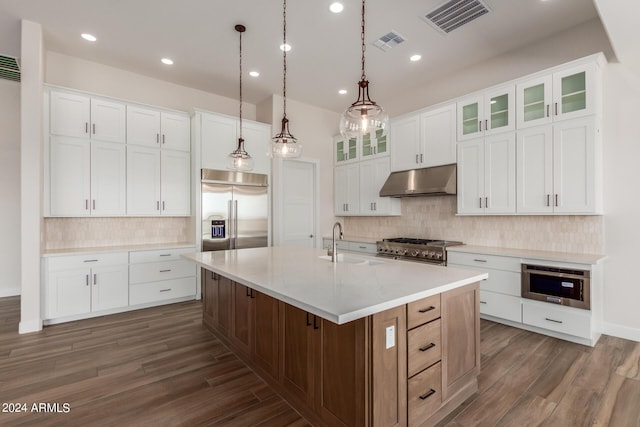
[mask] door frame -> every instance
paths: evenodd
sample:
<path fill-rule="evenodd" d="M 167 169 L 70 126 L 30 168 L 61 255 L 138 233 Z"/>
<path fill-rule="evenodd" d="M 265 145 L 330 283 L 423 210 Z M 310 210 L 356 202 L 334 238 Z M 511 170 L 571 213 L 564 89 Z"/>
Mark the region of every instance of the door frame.
<path fill-rule="evenodd" d="M 314 216 L 313 247 L 321 247 L 322 243 L 322 239 L 319 234 L 320 226 L 320 208 L 319 204 L 320 186 L 320 160 L 311 158 L 302 157 L 294 159 L 289 159 L 277 158 L 275 166 L 272 171 L 274 177 L 273 181 L 275 185 L 273 187 L 274 195 L 273 214 L 273 246 L 280 245 L 283 239 L 282 233 L 284 229 L 283 216 L 284 207 L 283 204 L 283 173 L 286 162 L 294 162 L 311 164 L 314 169 L 313 175 L 314 179 L 314 192 L 313 196 L 314 206 Z"/>

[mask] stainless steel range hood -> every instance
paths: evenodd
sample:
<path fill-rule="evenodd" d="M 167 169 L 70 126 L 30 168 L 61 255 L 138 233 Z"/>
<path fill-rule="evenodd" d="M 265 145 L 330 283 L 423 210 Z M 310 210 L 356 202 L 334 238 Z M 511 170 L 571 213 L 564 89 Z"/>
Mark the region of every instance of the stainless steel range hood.
<path fill-rule="evenodd" d="M 379 196 L 400 197 L 428 196 L 447 195 L 455 195 L 457 187 L 456 170 L 456 164 L 450 164 L 448 165 L 394 172 L 391 173 L 379 192 Z"/>

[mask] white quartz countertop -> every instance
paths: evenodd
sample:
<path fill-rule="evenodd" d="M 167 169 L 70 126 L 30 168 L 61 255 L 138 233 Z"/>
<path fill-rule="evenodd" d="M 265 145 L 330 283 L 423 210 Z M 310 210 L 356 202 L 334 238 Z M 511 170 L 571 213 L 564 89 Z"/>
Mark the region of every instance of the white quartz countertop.
<path fill-rule="evenodd" d="M 130 245 L 107 246 L 95 247 L 74 248 L 54 249 L 45 250 L 42 254 L 43 257 L 73 255 L 93 253 L 108 253 L 119 252 L 138 251 L 162 249 L 177 249 L 195 247 L 195 243 L 156 243 L 152 244 Z"/>
<path fill-rule="evenodd" d="M 298 247 L 267 247 L 259 248 L 194 253 L 181 255 L 209 270 L 306 311 L 338 324 L 342 324 L 433 295 L 479 281 L 488 277 L 486 273 L 447 267 L 343 253 L 347 257 L 360 259 L 374 264 L 333 263 L 329 260 L 319 258 L 327 253 L 321 249 Z"/>
<path fill-rule="evenodd" d="M 584 264 L 589 264 L 593 265 L 602 262 L 608 256 L 600 254 L 587 254 L 563 252 L 522 249 L 517 249 L 497 247 L 493 247 L 470 245 L 461 245 L 459 246 L 452 246 L 447 248 L 448 252 L 478 253 L 489 255 L 508 256 L 528 259 Z"/>

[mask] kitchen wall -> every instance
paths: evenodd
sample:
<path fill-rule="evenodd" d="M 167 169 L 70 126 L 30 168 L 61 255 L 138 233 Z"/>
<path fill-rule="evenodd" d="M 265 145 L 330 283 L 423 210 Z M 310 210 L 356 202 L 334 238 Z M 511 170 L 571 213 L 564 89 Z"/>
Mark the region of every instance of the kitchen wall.
<path fill-rule="evenodd" d="M 0 247 L 0 297 L 20 295 L 20 249 L 21 245 L 20 228 L 20 91 L 20 83 L 0 79 L 0 142 L 0 204 Z"/>
<path fill-rule="evenodd" d="M 402 198 L 402 216 L 398 217 L 345 218 L 345 229 L 349 235 L 373 238 L 396 237 L 407 237 L 430 238 L 461 241 L 466 244 L 540 250 L 549 250 L 582 253 L 602 253 L 604 246 L 603 225 L 605 219 L 601 216 L 456 216 L 457 202 L 454 196 Z"/>

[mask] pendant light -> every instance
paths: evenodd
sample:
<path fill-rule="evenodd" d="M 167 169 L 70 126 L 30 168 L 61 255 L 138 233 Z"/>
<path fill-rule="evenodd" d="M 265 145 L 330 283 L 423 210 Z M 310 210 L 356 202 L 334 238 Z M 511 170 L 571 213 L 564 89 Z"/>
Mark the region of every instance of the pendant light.
<path fill-rule="evenodd" d="M 272 138 L 271 149 L 270 154 L 275 157 L 288 158 L 300 157 L 302 150 L 302 146 L 293 135 L 289 132 L 289 121 L 286 114 L 286 74 L 287 70 L 286 65 L 286 54 L 287 50 L 286 33 L 286 0 L 283 0 L 283 44 L 281 48 L 283 52 L 283 115 L 281 123 L 281 132 Z"/>
<path fill-rule="evenodd" d="M 340 125 L 340 132 L 344 137 L 349 139 L 371 134 L 372 138 L 378 138 L 387 134 L 389 118 L 388 115 L 383 108 L 370 99 L 369 94 L 369 81 L 367 81 L 365 71 L 365 0 L 362 0 L 361 37 L 362 54 L 361 59 L 361 79 L 358 85 L 359 92 L 357 100 L 349 107 L 344 112 L 341 118 Z"/>
<path fill-rule="evenodd" d="M 239 52 L 240 50 L 239 61 L 239 90 L 240 94 L 239 115 L 239 135 L 237 148 L 228 155 L 227 162 L 227 168 L 238 171 L 248 171 L 253 169 L 253 158 L 246 152 L 244 145 L 242 119 L 242 108 L 243 104 L 242 91 L 242 34 L 246 31 L 246 27 L 243 25 L 235 25 L 235 29 L 239 34 L 240 45 Z"/>

